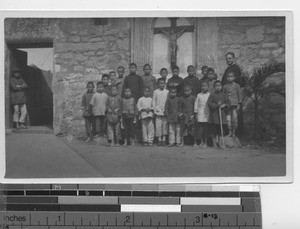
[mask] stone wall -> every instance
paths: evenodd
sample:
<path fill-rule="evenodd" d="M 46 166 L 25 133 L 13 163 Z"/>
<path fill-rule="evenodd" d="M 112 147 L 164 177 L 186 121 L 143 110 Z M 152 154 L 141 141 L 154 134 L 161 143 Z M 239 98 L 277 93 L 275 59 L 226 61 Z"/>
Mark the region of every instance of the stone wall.
<path fill-rule="evenodd" d="M 218 18 L 218 65 L 221 76 L 227 67 L 224 56 L 227 52 L 231 51 L 236 54 L 238 64 L 246 75 L 250 75 L 253 68 L 258 67 L 272 60 L 281 61 L 285 62 L 285 19 L 282 17 L 268 17 L 257 18 Z M 285 98 L 277 94 L 271 94 L 262 100 L 259 107 L 260 125 L 261 131 L 272 135 L 274 134 L 285 133 L 285 116 L 286 112 L 285 107 Z M 251 103 L 246 105 L 244 114 L 245 132 L 253 132 L 254 117 L 253 104 Z M 283 75 L 283 81 L 285 81 L 285 75 Z M 274 82 L 279 81 L 274 78 Z"/>
<path fill-rule="evenodd" d="M 218 60 L 220 72 L 222 75 L 226 68 L 226 64 L 224 55 L 228 52 L 231 51 L 235 53 L 238 60 L 237 62 L 244 71 L 251 71 L 254 67 L 259 66 L 273 59 L 279 61 L 285 61 L 285 21 L 284 17 L 256 17 L 254 18 L 218 18 Z"/>
<path fill-rule="evenodd" d="M 58 41 L 54 40 L 54 63 L 56 76 L 53 83 L 54 101 L 54 133 L 66 132 L 81 135 L 84 131 L 84 122 L 82 118 L 81 101 L 82 96 L 86 89 L 86 83 L 91 80 L 96 82 L 100 80 L 102 75 L 116 69 L 119 65 L 128 66 L 130 59 L 130 25 L 129 20 L 125 19 L 121 20 L 117 19 L 112 19 L 108 20 L 108 25 L 102 26 L 94 26 L 91 20 L 74 19 L 72 20 L 61 20 L 58 24 L 63 38 Z"/>
<path fill-rule="evenodd" d="M 33 45 L 38 43 L 53 42 L 54 52 L 54 70 L 52 87 L 54 96 L 54 110 L 53 125 L 55 134 L 67 132 L 78 135 L 84 134 L 84 123 L 82 117 L 81 102 L 81 98 L 85 90 L 87 81 L 100 81 L 102 74 L 107 73 L 112 70 L 116 70 L 119 65 L 128 66 L 130 59 L 130 19 L 114 19 L 110 18 L 106 25 L 95 25 L 93 19 L 5 19 L 5 38 L 7 44 L 13 44 L 32 43 Z"/>

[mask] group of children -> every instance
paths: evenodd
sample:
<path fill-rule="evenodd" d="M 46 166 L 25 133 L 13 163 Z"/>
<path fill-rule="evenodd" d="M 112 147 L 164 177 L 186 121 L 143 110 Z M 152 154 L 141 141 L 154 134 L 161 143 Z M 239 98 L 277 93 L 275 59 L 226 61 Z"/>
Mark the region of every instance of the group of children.
<path fill-rule="evenodd" d="M 230 136 L 234 137 L 237 126 L 237 113 L 241 104 L 241 87 L 235 82 L 235 72 L 228 72 L 226 84 L 222 85 L 221 81 L 217 80 L 214 69 L 210 68 L 203 69 L 201 80 L 196 76 L 195 67 L 191 65 L 187 68 L 188 76 L 183 79 L 179 75 L 179 66 L 172 66 L 172 77 L 167 80 L 168 71 L 165 67 L 160 70 L 160 78 L 156 79 L 151 73 L 151 68 L 149 64 L 144 65 L 144 77 L 136 74 L 137 65 L 132 62 L 129 66 L 130 75 L 124 77 L 124 67 L 118 67 L 117 74 L 113 71 L 108 74 L 104 74 L 101 81 L 97 82 L 96 92 L 94 92 L 94 82 L 87 82 L 87 91 L 82 97 L 83 116 L 85 120 L 87 136 L 87 142 L 92 141 L 95 136 L 106 137 L 112 146 L 126 145 L 134 145 L 136 140 L 140 140 L 144 146 L 153 145 L 155 136 L 159 146 L 183 146 L 185 136 L 193 136 L 194 145 L 203 148 L 207 148 L 207 140 L 211 138 L 213 147 L 223 147 L 220 140 L 222 128 L 227 129 Z"/>

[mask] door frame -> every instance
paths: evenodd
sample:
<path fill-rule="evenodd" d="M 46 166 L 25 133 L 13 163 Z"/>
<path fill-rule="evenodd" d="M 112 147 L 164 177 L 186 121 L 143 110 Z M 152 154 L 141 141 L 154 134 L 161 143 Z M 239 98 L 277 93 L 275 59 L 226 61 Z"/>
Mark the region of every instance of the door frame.
<path fill-rule="evenodd" d="M 5 129 L 10 129 L 13 127 L 12 112 L 11 101 L 10 88 L 10 84 L 9 84 L 13 66 L 13 54 L 14 50 L 22 51 L 17 49 L 28 48 L 53 48 L 53 42 L 46 42 L 28 43 L 24 43 L 16 42 L 18 43 L 5 42 L 5 72 L 4 76 L 5 82 Z M 54 93 L 53 95 L 53 102 L 54 100 Z M 54 105 L 53 107 L 53 113 L 54 111 Z M 53 73 L 54 71 L 54 66 L 53 68 Z M 52 122 L 52 127 L 53 125 L 53 120 Z M 26 65 L 27 67 L 27 62 Z"/>

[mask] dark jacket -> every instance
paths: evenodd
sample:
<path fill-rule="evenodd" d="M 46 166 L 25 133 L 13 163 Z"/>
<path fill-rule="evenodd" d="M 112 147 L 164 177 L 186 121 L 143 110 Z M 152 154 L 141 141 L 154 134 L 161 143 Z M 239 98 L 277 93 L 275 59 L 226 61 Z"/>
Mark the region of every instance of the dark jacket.
<path fill-rule="evenodd" d="M 131 74 L 127 76 L 126 76 L 123 83 L 122 94 L 123 98 L 124 96 L 125 87 L 126 88 L 130 88 L 132 93 L 132 95 L 136 102 L 137 102 L 139 98 L 143 96 L 144 83 L 142 77 L 136 74 Z"/>
<path fill-rule="evenodd" d="M 83 116 L 89 116 L 93 115 L 92 108 L 90 104 L 92 98 L 94 94 L 94 92 L 90 93 L 85 93 L 82 98 L 82 103 L 81 105 L 83 109 Z"/>
<path fill-rule="evenodd" d="M 168 123 L 178 123 L 178 116 L 181 112 L 181 99 L 178 97 L 173 98 L 169 97 L 168 98 L 166 101 L 165 108 L 165 114 Z"/>
<path fill-rule="evenodd" d="M 222 122 L 222 124 L 226 124 L 227 122 L 226 116 L 226 112 L 228 104 L 228 102 L 224 93 L 223 92 L 217 93 L 215 92 L 211 94 L 208 100 L 208 105 L 210 109 L 211 122 L 214 124 L 220 124 L 219 111 L 219 104 L 224 104 L 227 106 L 221 110 Z"/>
<path fill-rule="evenodd" d="M 185 77 L 183 81 L 184 81 L 184 86 L 189 85 L 191 86 L 192 90 L 191 96 L 192 95 L 196 97 L 197 95 L 200 91 L 200 80 L 195 76 L 188 76 L 186 77 Z"/>
<path fill-rule="evenodd" d="M 168 80 L 167 85 L 167 90 L 174 89 L 174 88 L 177 89 L 177 97 L 181 97 L 183 94 L 183 89 L 184 83 L 182 78 L 178 76 L 176 77 L 173 76 Z"/>
<path fill-rule="evenodd" d="M 226 77 L 229 72 L 234 72 L 235 74 L 235 82 L 241 86 L 242 87 L 246 86 L 245 85 L 245 81 L 242 76 L 242 73 L 240 67 L 236 64 L 235 63 L 231 65 L 227 67 L 227 68 L 224 73 L 221 81 L 223 86 L 224 85 L 227 83 Z"/>

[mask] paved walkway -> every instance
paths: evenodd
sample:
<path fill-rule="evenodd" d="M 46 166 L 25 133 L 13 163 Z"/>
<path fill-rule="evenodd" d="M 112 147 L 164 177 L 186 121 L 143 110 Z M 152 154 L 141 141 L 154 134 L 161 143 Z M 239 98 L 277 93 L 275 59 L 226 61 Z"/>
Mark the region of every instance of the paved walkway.
<path fill-rule="evenodd" d="M 148 147 L 139 146 L 121 147 L 110 147 L 107 143 L 106 138 L 98 143 L 94 143 L 84 144 L 81 140 L 65 141 L 70 147 L 101 172 L 105 177 L 109 176 L 114 177 L 204 177 L 250 176 L 252 177 L 261 176 L 281 176 L 285 175 L 285 154 L 282 152 L 269 152 L 260 150 L 256 150 L 244 148 L 238 149 L 228 149 L 222 150 L 209 148 L 204 150 L 190 146 L 178 147 L 160 147 L 156 146 Z"/>
<path fill-rule="evenodd" d="M 6 155 L 7 167 L 6 178 L 51 178 L 56 177 L 60 178 L 81 177 L 200 177 L 249 176 L 253 177 L 258 176 L 281 176 L 285 175 L 285 165 L 286 161 L 284 152 L 275 152 L 249 149 L 245 148 L 239 149 L 228 149 L 224 150 L 210 149 L 202 150 L 187 146 L 181 148 L 177 147 L 170 148 L 153 146 L 149 147 L 136 146 L 132 147 L 109 147 L 106 140 L 101 140 L 97 143 L 95 142 L 87 144 L 80 140 L 76 139 L 69 140 L 65 137 L 56 137 L 50 134 L 13 134 L 6 137 Z"/>
<path fill-rule="evenodd" d="M 42 134 L 20 133 L 14 133 L 6 136 L 6 178 L 60 178 L 83 177 L 101 177 L 102 175 L 91 165 L 83 159 L 58 138 L 51 134 Z"/>

